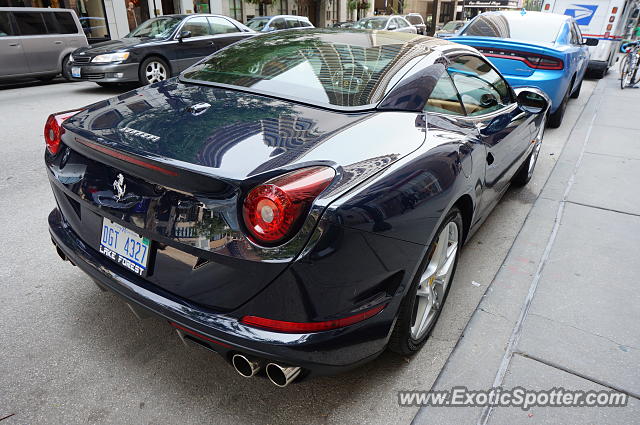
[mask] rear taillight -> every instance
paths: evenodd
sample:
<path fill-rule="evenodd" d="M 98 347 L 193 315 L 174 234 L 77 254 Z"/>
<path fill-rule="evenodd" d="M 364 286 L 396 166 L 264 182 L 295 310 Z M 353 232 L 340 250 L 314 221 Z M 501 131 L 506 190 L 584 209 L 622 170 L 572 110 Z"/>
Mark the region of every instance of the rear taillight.
<path fill-rule="evenodd" d="M 44 129 L 44 136 L 47 149 L 53 156 L 58 153 L 60 149 L 62 135 L 64 131 L 62 124 L 65 120 L 81 111 L 79 110 L 73 110 L 50 115 L 46 121 Z"/>
<path fill-rule="evenodd" d="M 243 206 L 243 215 L 244 223 L 253 239 L 258 243 L 272 245 L 282 242 L 293 234 L 302 216 L 307 213 L 313 201 L 331 182 L 335 176 L 335 172 L 332 168 L 323 166 L 315 166 L 294 171 L 277 177 L 252 189 L 246 197 Z"/>
<path fill-rule="evenodd" d="M 277 332 L 296 333 L 305 333 L 325 331 L 335 329 L 352 325 L 365 320 L 374 316 L 381 312 L 386 307 L 386 303 L 351 316 L 327 321 L 317 322 L 293 322 L 276 320 L 253 316 L 244 316 L 240 321 L 247 325 L 266 329 Z"/>
<path fill-rule="evenodd" d="M 510 50 L 481 47 L 476 48 L 487 57 L 493 57 L 518 60 L 524 63 L 528 66 L 535 69 L 560 70 L 564 67 L 563 60 L 549 56 Z"/>

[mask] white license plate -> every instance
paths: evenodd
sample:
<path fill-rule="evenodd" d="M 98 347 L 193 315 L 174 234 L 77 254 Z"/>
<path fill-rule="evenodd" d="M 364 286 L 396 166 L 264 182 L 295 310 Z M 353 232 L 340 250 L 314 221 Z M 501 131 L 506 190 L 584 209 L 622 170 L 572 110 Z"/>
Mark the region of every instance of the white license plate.
<path fill-rule="evenodd" d="M 150 241 L 125 227 L 113 222 L 106 218 L 103 218 L 99 251 L 104 255 L 126 268 L 140 276 L 142 276 L 146 273 L 149 255 L 150 255 Z"/>
<path fill-rule="evenodd" d="M 72 67 L 71 70 L 72 77 L 76 78 L 80 78 L 81 76 L 81 68 L 79 67 Z"/>

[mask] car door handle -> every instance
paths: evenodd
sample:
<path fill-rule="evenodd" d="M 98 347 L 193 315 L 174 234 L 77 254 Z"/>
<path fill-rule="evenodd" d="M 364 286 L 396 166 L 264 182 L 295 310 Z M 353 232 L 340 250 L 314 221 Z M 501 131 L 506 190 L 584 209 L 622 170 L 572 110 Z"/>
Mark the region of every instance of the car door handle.
<path fill-rule="evenodd" d="M 21 45 L 18 43 L 10 43 L 9 46 L 12 47 L 17 47 Z"/>
<path fill-rule="evenodd" d="M 54 41 L 54 44 L 59 45 L 64 43 L 61 41 Z"/>

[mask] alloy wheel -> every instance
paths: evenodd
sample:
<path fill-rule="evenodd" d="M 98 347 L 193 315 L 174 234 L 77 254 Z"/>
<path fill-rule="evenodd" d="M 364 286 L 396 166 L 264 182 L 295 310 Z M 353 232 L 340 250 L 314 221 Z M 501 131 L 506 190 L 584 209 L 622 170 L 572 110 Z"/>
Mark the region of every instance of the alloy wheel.
<path fill-rule="evenodd" d="M 418 340 L 429 330 L 433 322 L 437 317 L 440 309 L 448 286 L 450 282 L 458 250 L 459 238 L 459 232 L 458 225 L 454 222 L 449 222 L 440 232 L 427 267 L 421 277 L 417 291 L 414 306 L 413 320 L 410 332 L 413 339 Z"/>
<path fill-rule="evenodd" d="M 167 78 L 167 71 L 164 65 L 157 61 L 150 61 L 145 68 L 145 76 L 147 80 L 150 84 L 166 80 Z"/>

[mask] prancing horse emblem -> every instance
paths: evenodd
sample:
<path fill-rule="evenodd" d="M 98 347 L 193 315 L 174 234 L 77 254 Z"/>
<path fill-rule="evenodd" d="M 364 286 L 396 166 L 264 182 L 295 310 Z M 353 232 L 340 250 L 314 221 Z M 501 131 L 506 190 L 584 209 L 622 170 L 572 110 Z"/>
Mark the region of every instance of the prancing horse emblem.
<path fill-rule="evenodd" d="M 118 174 L 116 180 L 114 181 L 113 186 L 115 192 L 115 197 L 116 201 L 120 201 L 124 196 L 126 190 L 126 186 L 124 183 L 124 177 L 122 173 Z"/>

